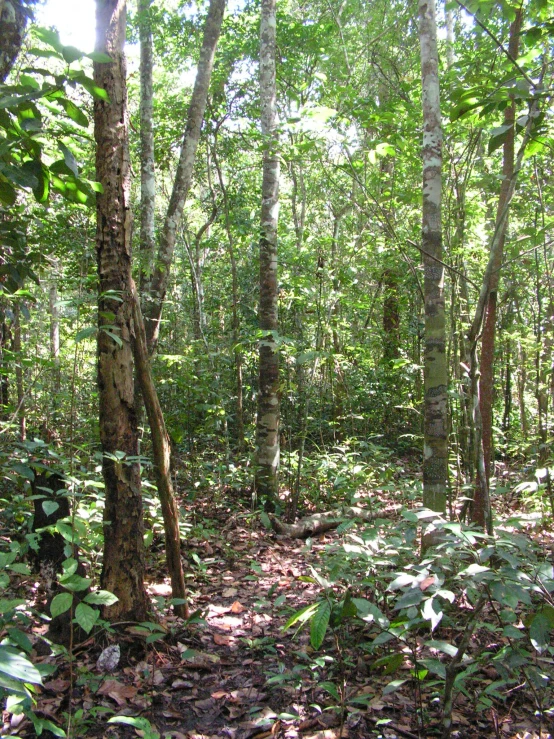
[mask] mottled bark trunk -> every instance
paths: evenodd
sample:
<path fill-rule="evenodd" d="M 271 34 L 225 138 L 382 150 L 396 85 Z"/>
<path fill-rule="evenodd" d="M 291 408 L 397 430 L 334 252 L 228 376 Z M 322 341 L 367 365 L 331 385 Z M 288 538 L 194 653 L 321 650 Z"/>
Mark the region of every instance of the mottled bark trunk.
<path fill-rule="evenodd" d="M 94 107 L 96 150 L 96 179 L 103 185 L 103 193 L 97 196 L 97 231 L 96 236 L 99 290 L 98 375 L 100 410 L 99 420 L 106 499 L 104 517 L 104 560 L 101 580 L 103 588 L 114 593 L 120 600 L 106 611 L 110 618 L 144 620 L 149 609 L 144 584 L 144 552 L 142 504 L 139 465 L 137 460 L 138 440 L 135 407 L 131 337 L 132 309 L 130 186 L 127 119 L 126 73 L 124 53 L 126 9 L 124 0 L 97 0 L 97 51 L 106 53 L 112 58 L 110 63 L 94 63 L 94 83 L 108 91 L 109 101 L 95 100 Z"/>
<path fill-rule="evenodd" d="M 13 65 L 20 50 L 27 20 L 27 13 L 21 0 L 4 0 L 0 6 L 0 84 L 5 81 Z"/>
<path fill-rule="evenodd" d="M 141 293 L 147 291 L 152 272 L 156 247 L 155 236 L 155 199 L 156 193 L 153 122 L 153 51 L 151 10 L 152 0 L 139 0 L 138 11 L 140 46 L 140 148 L 141 194 L 140 245 L 139 261 Z"/>
<path fill-rule="evenodd" d="M 206 21 L 195 83 L 189 107 L 186 127 L 173 187 L 162 231 L 156 260 L 152 276 L 148 286 L 148 293 L 144 297 L 144 314 L 147 339 L 150 355 L 155 350 L 159 334 L 159 327 L 174 251 L 178 227 L 180 223 L 191 183 L 195 158 L 205 110 L 216 48 L 220 33 L 225 6 L 225 0 L 211 0 Z"/>
<path fill-rule="evenodd" d="M 259 344 L 259 384 L 257 417 L 255 491 L 268 508 L 274 508 L 278 496 L 278 479 L 280 450 L 279 427 L 280 413 L 279 390 L 279 361 L 276 334 L 278 327 L 277 237 L 279 197 L 279 175 L 278 138 L 276 128 L 276 0 L 262 0 L 261 12 L 260 77 L 261 124 L 264 140 L 260 245 L 260 290 L 259 323 L 263 336 Z"/>
<path fill-rule="evenodd" d="M 423 502 L 426 507 L 439 512 L 446 511 L 446 496 L 448 461 L 448 413 L 447 394 L 448 380 L 445 347 L 445 320 L 444 269 L 441 262 L 442 258 L 441 196 L 442 140 L 435 7 L 435 0 L 419 0 L 420 37 L 423 103 L 423 197 L 422 242 L 424 269 L 425 322 L 424 375 L 424 403 L 425 409 L 423 479 Z"/>
<path fill-rule="evenodd" d="M 503 148 L 502 182 L 496 217 L 497 245 L 486 306 L 482 339 L 480 367 L 480 403 L 483 431 L 483 454 L 487 481 L 491 476 L 493 401 L 494 369 L 494 360 L 498 288 L 508 222 L 507 216 L 499 223 L 509 197 L 510 187 L 514 172 L 514 128 L 516 113 L 514 98 L 504 111 L 504 125 L 509 126 Z M 523 13 L 521 8 L 516 11 L 516 16 L 510 27 L 509 52 L 515 60 L 518 56 L 519 42 Z M 474 508 L 478 508 L 478 501 L 474 501 Z"/>
<path fill-rule="evenodd" d="M 187 598 L 181 557 L 179 523 L 179 512 L 173 489 L 171 478 L 171 448 L 169 436 L 166 429 L 164 418 L 152 376 L 147 347 L 145 330 L 138 296 L 132 284 L 133 314 L 133 324 L 132 343 L 138 381 L 146 408 L 152 439 L 155 478 L 163 516 L 167 567 L 171 582 L 173 599 L 184 601 L 174 605 L 175 613 L 184 618 L 188 618 Z"/>

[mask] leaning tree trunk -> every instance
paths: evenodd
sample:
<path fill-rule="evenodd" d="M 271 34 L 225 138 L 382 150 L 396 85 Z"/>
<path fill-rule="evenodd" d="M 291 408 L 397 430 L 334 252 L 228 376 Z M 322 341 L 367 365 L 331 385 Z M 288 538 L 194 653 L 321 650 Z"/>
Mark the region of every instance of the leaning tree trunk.
<path fill-rule="evenodd" d="M 254 484 L 256 496 L 263 500 L 266 508 L 274 508 L 278 497 L 278 479 L 280 450 L 279 427 L 280 414 L 279 391 L 279 364 L 277 339 L 278 321 L 277 244 L 277 232 L 279 197 L 279 176 L 278 139 L 276 127 L 276 0 L 262 0 L 261 14 L 260 77 L 261 125 L 264 140 L 260 248 L 260 290 L 259 323 L 263 335 L 259 344 L 259 382 L 256 439 L 256 467 Z"/>
<path fill-rule="evenodd" d="M 511 96 L 511 101 L 504 111 L 504 126 L 508 127 L 503 147 L 502 184 L 498 203 L 496 221 L 498 247 L 495 253 L 495 259 L 486 306 L 481 348 L 480 371 L 480 405 L 482 421 L 482 438 L 485 472 L 489 482 L 491 475 L 493 403 L 494 363 L 497 305 L 497 295 L 500 277 L 500 270 L 503 258 L 508 221 L 507 217 L 499 224 L 508 197 L 514 170 L 514 145 L 515 133 L 514 129 L 516 113 L 514 96 Z M 513 59 L 517 59 L 522 22 L 523 10 L 519 8 L 511 25 L 508 50 Z M 479 500 L 474 499 L 474 521 L 482 526 L 484 522 L 480 507 Z"/>
<path fill-rule="evenodd" d="M 445 347 L 445 317 L 444 272 L 442 260 L 441 195 L 442 140 L 435 7 L 435 0 L 419 0 L 420 36 L 423 103 L 423 192 L 422 245 L 424 270 L 425 325 L 424 376 L 425 394 L 423 484 L 423 504 L 434 511 L 445 512 L 448 459 L 447 365 Z"/>
<path fill-rule="evenodd" d="M 171 264 L 173 257 L 178 227 L 180 223 L 191 183 L 195 158 L 200 137 L 201 127 L 205 111 L 215 52 L 220 33 L 225 6 L 225 0 L 211 0 L 204 29 L 203 41 L 195 83 L 188 111 L 188 117 L 173 187 L 161 235 L 154 271 L 143 296 L 145 325 L 149 351 L 151 355 L 156 348 L 163 305 L 167 289 Z"/>
<path fill-rule="evenodd" d="M 138 458 L 138 438 L 135 408 L 131 338 L 132 309 L 130 182 L 127 118 L 126 69 L 124 54 L 126 19 L 126 0 L 97 0 L 97 51 L 107 53 L 112 60 L 107 63 L 94 62 L 94 83 L 107 91 L 110 101 L 95 100 L 94 107 L 96 150 L 96 178 L 102 184 L 103 192 L 97 196 L 97 228 L 96 239 L 99 288 L 98 375 L 100 410 L 99 419 L 106 501 L 104 516 L 104 561 L 101 581 L 103 588 L 114 593 L 120 600 L 108 610 L 109 618 L 144 620 L 149 609 L 144 584 L 145 559 L 144 554 L 142 502 Z"/>

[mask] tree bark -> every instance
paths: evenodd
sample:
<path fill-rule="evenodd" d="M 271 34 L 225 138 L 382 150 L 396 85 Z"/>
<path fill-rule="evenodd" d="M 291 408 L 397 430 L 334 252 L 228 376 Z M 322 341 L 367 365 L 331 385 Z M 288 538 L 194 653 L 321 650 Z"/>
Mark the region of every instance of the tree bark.
<path fill-rule="evenodd" d="M 162 411 L 152 376 L 147 347 L 145 330 L 138 297 L 135 286 L 131 283 L 132 294 L 133 322 L 132 343 L 137 377 L 146 409 L 151 432 L 156 482 L 161 505 L 164 524 L 166 556 L 167 566 L 171 581 L 173 598 L 184 601 L 174 606 L 175 613 L 184 618 L 188 618 L 187 598 L 181 557 L 179 523 L 179 512 L 172 485 L 170 465 L 171 457 L 171 447 Z"/>
<path fill-rule="evenodd" d="M 425 406 L 423 480 L 423 504 L 434 511 L 445 512 L 448 456 L 448 414 L 447 395 L 448 379 L 445 346 L 445 320 L 444 269 L 442 263 L 441 191 L 442 141 L 435 6 L 434 0 L 419 0 L 419 5 L 424 129 L 423 138 L 423 195 L 422 240 L 424 271 L 425 321 L 424 377 Z"/>
<path fill-rule="evenodd" d="M 276 0 L 262 0 L 261 10 L 260 51 L 260 90 L 262 135 L 264 140 L 260 245 L 260 289 L 259 326 L 263 335 L 259 343 L 259 381 L 256 438 L 256 465 L 254 487 L 256 496 L 261 497 L 267 509 L 274 509 L 278 498 L 280 446 L 279 431 L 280 412 L 279 389 L 279 360 L 276 336 L 278 325 L 277 236 L 279 197 L 279 178 L 278 137 L 276 127 Z"/>
<path fill-rule="evenodd" d="M 503 162 L 502 173 L 503 177 L 496 215 L 497 245 L 486 305 L 481 347 L 480 370 L 480 404 L 483 432 L 483 450 L 485 470 L 488 481 L 491 476 L 492 438 L 494 367 L 494 360 L 498 288 L 508 222 L 508 218 L 500 220 L 508 199 L 514 171 L 515 103 L 512 95 L 511 103 L 504 110 L 504 125 L 509 126 L 503 146 Z M 514 60 L 518 57 L 519 41 L 523 16 L 523 9 L 519 8 L 511 25 L 508 50 Z"/>
<path fill-rule="evenodd" d="M 0 4 L 0 83 L 4 83 L 15 61 L 20 50 L 27 21 L 28 13 L 22 0 L 3 0 Z"/>
<path fill-rule="evenodd" d="M 140 144 L 141 190 L 140 251 L 139 257 L 140 279 L 139 285 L 141 292 L 146 288 L 152 273 L 154 256 L 156 251 L 155 230 L 155 200 L 156 192 L 153 121 L 153 52 L 151 10 L 152 0 L 139 0 L 138 11 L 140 46 Z"/>
<path fill-rule="evenodd" d="M 21 308 L 20 303 L 16 301 L 13 308 L 13 349 L 16 361 L 15 367 L 17 398 L 17 411 L 20 441 L 26 441 L 26 411 L 25 404 L 24 373 L 22 359 L 21 315 Z"/>
<path fill-rule="evenodd" d="M 96 149 L 96 178 L 102 185 L 104 193 L 97 195 L 97 228 L 96 239 L 99 288 L 98 375 L 100 410 L 99 424 L 102 449 L 106 500 L 104 515 L 104 560 L 101 580 L 103 588 L 114 593 L 120 600 L 107 610 L 108 617 L 141 621 L 147 617 L 148 602 L 144 584 L 145 569 L 142 504 L 138 452 L 138 437 L 135 407 L 131 338 L 132 314 L 130 175 L 128 143 L 126 75 L 124 48 L 126 24 L 126 0 L 97 0 L 97 51 L 106 53 L 112 58 L 109 63 L 94 62 L 94 83 L 105 89 L 110 101 L 94 100 L 94 113 Z"/>
<path fill-rule="evenodd" d="M 160 321 L 169 278 L 170 268 L 173 257 L 178 227 L 180 223 L 191 183 L 194 163 L 200 137 L 201 127 L 205 111 L 215 52 L 221 29 L 226 0 L 211 0 L 204 29 L 203 41 L 194 88 L 188 111 L 188 117 L 172 192 L 161 234 L 160 242 L 152 276 L 144 296 L 144 315 L 149 354 L 154 352 L 158 341 Z"/>

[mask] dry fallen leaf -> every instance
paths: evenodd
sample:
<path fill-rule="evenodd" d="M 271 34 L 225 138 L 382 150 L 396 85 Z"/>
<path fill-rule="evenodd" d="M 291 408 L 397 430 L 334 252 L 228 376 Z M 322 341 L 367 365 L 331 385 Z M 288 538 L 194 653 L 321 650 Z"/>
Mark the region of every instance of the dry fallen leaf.
<path fill-rule="evenodd" d="M 116 680 L 106 680 L 98 690 L 96 694 L 105 695 L 111 698 L 120 706 L 126 705 L 127 700 L 134 698 L 139 690 L 136 687 L 129 685 L 122 684 Z"/>
<path fill-rule="evenodd" d="M 221 592 L 222 597 L 227 598 L 234 597 L 238 592 L 237 588 L 236 588 L 231 587 L 226 589 Z"/>
<path fill-rule="evenodd" d="M 235 601 L 231 606 L 230 611 L 235 614 L 239 614 L 245 611 L 246 609 L 239 601 Z"/>
<path fill-rule="evenodd" d="M 216 645 L 223 646 L 229 646 L 234 640 L 232 636 L 221 635 L 217 633 L 213 635 L 213 640 Z"/>

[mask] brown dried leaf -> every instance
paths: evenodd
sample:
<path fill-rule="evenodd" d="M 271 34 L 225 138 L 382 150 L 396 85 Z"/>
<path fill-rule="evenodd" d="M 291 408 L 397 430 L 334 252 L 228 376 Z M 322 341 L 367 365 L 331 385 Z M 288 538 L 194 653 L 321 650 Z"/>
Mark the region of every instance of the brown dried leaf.
<path fill-rule="evenodd" d="M 235 614 L 239 614 L 247 610 L 239 601 L 235 601 L 231 606 L 230 611 Z"/>

